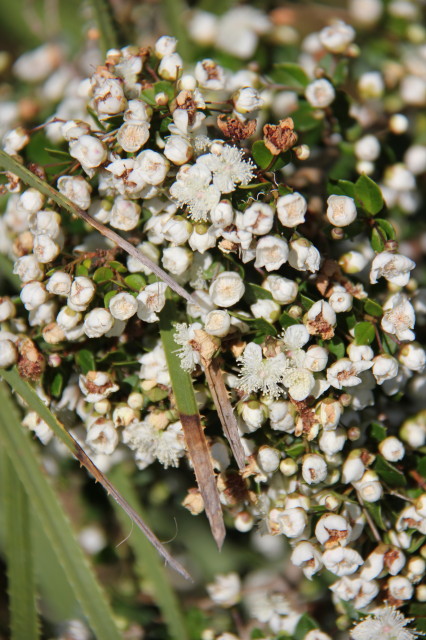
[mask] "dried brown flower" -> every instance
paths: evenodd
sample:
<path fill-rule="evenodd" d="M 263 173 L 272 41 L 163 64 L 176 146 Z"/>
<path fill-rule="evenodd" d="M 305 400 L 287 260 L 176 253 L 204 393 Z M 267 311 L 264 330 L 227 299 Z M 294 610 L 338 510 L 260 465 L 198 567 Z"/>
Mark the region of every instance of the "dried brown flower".
<path fill-rule="evenodd" d="M 287 118 L 280 121 L 278 125 L 273 125 L 267 124 L 263 126 L 264 140 L 265 145 L 273 155 L 277 155 L 290 149 L 296 144 L 298 138 L 296 133 L 294 131 L 294 123 L 292 118 Z"/>

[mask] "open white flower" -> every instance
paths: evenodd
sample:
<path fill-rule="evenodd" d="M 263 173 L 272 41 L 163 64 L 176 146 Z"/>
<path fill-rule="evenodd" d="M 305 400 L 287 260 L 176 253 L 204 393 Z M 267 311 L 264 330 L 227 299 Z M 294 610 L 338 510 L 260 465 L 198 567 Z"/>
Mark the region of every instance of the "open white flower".
<path fill-rule="evenodd" d="M 387 604 L 383 607 L 375 610 L 374 615 L 370 615 L 365 618 L 351 630 L 350 635 L 353 640 L 413 640 L 422 634 L 411 628 L 406 627 L 415 619 L 411 618 L 405 618 L 403 614 L 394 607 Z"/>
<path fill-rule="evenodd" d="M 414 261 L 407 257 L 402 255 L 385 251 L 376 255 L 371 265 L 370 278 L 370 282 L 374 285 L 380 277 L 384 277 L 387 281 L 401 287 L 406 285 L 410 278 L 410 271 L 414 269 L 416 265 Z"/>
<path fill-rule="evenodd" d="M 413 308 L 407 297 L 404 294 L 398 293 L 393 295 L 387 300 L 383 306 L 384 314 L 381 323 L 382 329 L 388 333 L 396 335 L 398 340 L 411 341 L 415 339 L 415 334 L 410 330 L 414 327 L 415 319 L 415 313 Z"/>
<path fill-rule="evenodd" d="M 319 551 L 313 544 L 307 541 L 301 541 L 294 548 L 291 556 L 291 560 L 294 565 L 301 567 L 304 574 L 308 579 L 312 579 L 313 575 L 321 569 L 322 565 L 321 553 Z"/>
<path fill-rule="evenodd" d="M 200 355 L 198 351 L 194 349 L 191 343 L 195 340 L 195 331 L 203 327 L 200 323 L 193 323 L 192 325 L 188 325 L 185 323 L 177 323 L 175 326 L 174 340 L 181 347 L 176 352 L 179 356 L 181 360 L 181 368 L 191 373 L 197 364 L 200 364 Z"/>
<path fill-rule="evenodd" d="M 235 190 L 237 184 L 247 185 L 254 176 L 254 164 L 250 161 L 244 159 L 244 151 L 236 147 L 224 144 L 219 146 L 211 153 L 205 154 L 199 157 L 197 161 L 197 165 L 205 166 L 212 172 L 213 178 L 213 184 L 218 188 L 221 193 L 229 193 Z"/>
<path fill-rule="evenodd" d="M 237 573 L 230 573 L 225 575 L 220 574 L 215 576 L 215 582 L 207 585 L 207 590 L 211 599 L 217 604 L 223 607 L 230 607 L 234 605 L 239 601 L 241 593 L 241 582 Z"/>
<path fill-rule="evenodd" d="M 138 317 L 143 321 L 151 323 L 159 320 L 158 313 L 162 310 L 166 302 L 165 293 L 168 285 L 163 282 L 156 282 L 146 286 L 144 290 L 140 292 L 137 298 L 138 303 L 137 312 Z"/>
<path fill-rule="evenodd" d="M 264 236 L 258 241 L 256 248 L 256 254 L 255 267 L 258 268 L 264 267 L 268 271 L 277 271 L 287 260 L 289 254 L 289 250 L 287 242 L 284 238 L 280 238 L 270 235 Z"/>
<path fill-rule="evenodd" d="M 225 271 L 219 274 L 215 280 L 212 283 L 209 289 L 209 294 L 214 304 L 220 307 L 230 307 L 234 305 L 243 297 L 245 290 L 244 282 L 238 273 Z"/>
<path fill-rule="evenodd" d="M 304 223 L 307 209 L 307 203 L 304 197 L 299 193 L 295 192 L 280 197 L 277 201 L 277 215 L 282 225 L 289 228 L 292 228 Z"/>
<path fill-rule="evenodd" d="M 348 548 L 336 547 L 337 548 L 330 549 L 324 552 L 322 556 L 322 561 L 326 569 L 338 576 L 343 576 L 355 573 L 364 561 L 359 553 L 353 549 Z"/>
<path fill-rule="evenodd" d="M 286 365 L 286 358 L 282 353 L 270 358 L 263 358 L 262 350 L 259 344 L 249 343 L 246 347 L 242 355 L 237 358 L 241 365 L 238 387 L 247 393 L 251 393 L 260 391 L 265 395 L 269 395 L 275 398 L 283 394 L 283 390 L 279 385 L 282 380 L 283 375 Z"/>
<path fill-rule="evenodd" d="M 344 387 L 350 387 L 358 385 L 363 381 L 359 376 L 359 374 L 371 368 L 374 364 L 370 361 L 363 361 L 353 362 L 347 358 L 341 358 L 327 369 L 327 379 L 330 384 L 337 389 L 341 389 Z"/>
<path fill-rule="evenodd" d="M 122 434 L 123 442 L 136 452 L 136 458 L 139 469 L 145 468 L 157 459 L 165 468 L 178 466 L 180 458 L 184 455 L 185 449 L 184 437 L 181 422 L 171 423 L 164 429 L 158 429 L 153 425 L 149 416 L 144 420 L 139 422 L 134 421 L 124 428 Z"/>
<path fill-rule="evenodd" d="M 206 220 L 210 211 L 216 207 L 219 203 L 221 194 L 219 189 L 211 183 L 211 171 L 206 167 L 197 164 L 190 167 L 186 164 L 183 171 L 178 172 L 176 181 L 170 186 L 170 194 L 181 206 L 187 205 L 191 215 L 194 220 Z"/>

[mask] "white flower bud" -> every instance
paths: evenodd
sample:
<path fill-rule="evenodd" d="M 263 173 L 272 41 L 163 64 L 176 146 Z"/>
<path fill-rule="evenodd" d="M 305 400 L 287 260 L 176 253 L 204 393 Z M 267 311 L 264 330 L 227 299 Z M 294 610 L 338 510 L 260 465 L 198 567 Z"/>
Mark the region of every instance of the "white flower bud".
<path fill-rule="evenodd" d="M 307 209 L 307 203 L 303 196 L 297 192 L 292 193 L 279 197 L 276 204 L 277 208 L 277 214 L 280 221 L 284 227 L 293 228 L 305 222 L 305 216 Z"/>
<path fill-rule="evenodd" d="M 94 101 L 98 114 L 103 118 L 123 112 L 125 110 L 127 103 L 124 93 L 123 83 L 120 79 L 114 78 L 102 78 L 100 82 L 93 88 Z M 94 76 L 94 79 L 98 80 L 97 76 Z"/>
<path fill-rule="evenodd" d="M 308 521 L 306 512 L 303 508 L 298 507 L 283 510 L 285 509 L 274 508 L 269 513 L 268 523 L 271 533 L 276 534 L 281 533 L 291 539 L 300 537 L 305 531 Z"/>
<path fill-rule="evenodd" d="M 264 235 L 270 232 L 272 228 L 274 219 L 274 211 L 270 205 L 260 202 L 255 202 L 247 208 L 243 214 L 237 214 L 237 218 L 236 223 L 238 227 L 255 235 Z"/>
<path fill-rule="evenodd" d="M 96 288 L 94 283 L 90 278 L 83 276 L 78 276 L 73 280 L 68 298 L 68 306 L 75 311 L 84 311 L 94 297 Z"/>
<path fill-rule="evenodd" d="M 200 10 L 196 10 L 191 17 L 188 26 L 189 33 L 192 39 L 197 43 L 205 46 L 208 45 L 213 45 L 218 34 L 219 22 L 219 17 L 207 11 Z"/>
<path fill-rule="evenodd" d="M 371 370 L 375 378 L 378 385 L 380 385 L 387 380 L 392 379 L 396 377 L 398 372 L 398 363 L 396 359 L 391 356 L 387 354 L 376 356 L 373 360 L 373 366 Z"/>
<path fill-rule="evenodd" d="M 365 466 L 362 460 L 361 456 L 361 452 L 358 450 L 352 450 L 348 456 L 343 465 L 341 479 L 344 484 L 348 484 L 359 481 L 362 477 L 365 470 Z"/>
<path fill-rule="evenodd" d="M 18 153 L 21 149 L 27 145 L 30 140 L 28 133 L 21 127 L 17 127 L 17 128 L 7 132 L 3 138 L 3 147 L 4 151 L 10 155 L 14 155 Z"/>
<path fill-rule="evenodd" d="M 214 227 L 221 228 L 225 229 L 233 223 L 234 217 L 234 211 L 230 202 L 225 200 L 223 200 L 213 208 L 210 212 L 210 218 L 212 223 Z"/>
<path fill-rule="evenodd" d="M 280 462 L 280 467 L 279 467 L 281 472 L 284 476 L 289 477 L 297 473 L 298 467 L 297 463 L 291 458 L 286 458 Z"/>
<path fill-rule="evenodd" d="M 389 596 L 397 600 L 411 600 L 414 592 L 414 588 L 410 581 L 406 577 L 400 576 L 395 576 L 390 578 L 389 577 L 387 584 Z"/>
<path fill-rule="evenodd" d="M 46 422 L 39 418 L 35 411 L 30 411 L 25 417 L 21 423 L 28 428 L 35 433 L 35 434 L 44 445 L 48 444 L 54 435 L 53 432 L 47 424 Z"/>
<path fill-rule="evenodd" d="M 350 14 L 354 19 L 357 22 L 363 25 L 368 26 L 374 25 L 380 18 L 383 12 L 383 5 L 382 0 L 350 0 L 349 7 Z"/>
<path fill-rule="evenodd" d="M 17 275 L 21 280 L 24 284 L 25 283 L 36 280 L 40 280 L 44 277 L 43 267 L 33 254 L 23 256 L 16 261 L 14 265 L 13 273 Z"/>
<path fill-rule="evenodd" d="M 407 569 L 407 577 L 411 582 L 416 583 L 420 581 L 423 577 L 425 573 L 426 567 L 426 563 L 424 559 L 420 556 L 416 556 L 411 558 L 408 562 Z"/>
<path fill-rule="evenodd" d="M 410 420 L 406 420 L 403 424 L 400 431 L 400 437 L 411 447 L 415 449 L 422 447 L 426 442 L 426 426 L 421 419 L 412 419 Z"/>
<path fill-rule="evenodd" d="M 114 321 L 110 312 L 103 308 L 94 308 L 85 316 L 84 323 L 84 333 L 90 338 L 95 338 L 100 337 L 108 332 L 113 327 Z"/>
<path fill-rule="evenodd" d="M 406 192 L 409 190 L 416 188 L 416 182 L 412 173 L 401 163 L 397 163 L 386 168 L 384 176 L 384 183 L 389 189 L 398 191 L 399 192 Z"/>
<path fill-rule="evenodd" d="M 251 113 L 261 108 L 264 103 L 263 99 L 259 95 L 258 91 L 250 87 L 243 87 L 233 94 L 232 99 L 235 111 L 241 114 Z"/>
<path fill-rule="evenodd" d="M 322 29 L 319 34 L 319 39 L 324 48 L 331 53 L 338 54 L 344 53 L 355 38 L 355 30 L 349 25 L 339 20 L 329 26 Z"/>
<path fill-rule="evenodd" d="M 16 308 L 10 297 L 6 296 L 2 296 L 4 297 L 0 297 L 0 322 L 4 322 L 9 319 L 14 317 L 16 314 Z"/>
<path fill-rule="evenodd" d="M 29 316 L 29 322 L 30 326 L 40 326 L 48 324 L 54 322 L 57 308 L 55 300 L 48 300 L 47 302 L 37 307 L 37 309 L 31 310 Z"/>
<path fill-rule="evenodd" d="M 177 39 L 171 36 L 166 35 L 159 38 L 156 42 L 154 46 L 154 50 L 155 54 L 159 59 L 172 54 L 175 53 L 177 45 Z"/>
<path fill-rule="evenodd" d="M 273 271 L 277 270 L 288 260 L 289 250 L 287 242 L 284 238 L 278 238 L 274 236 L 264 236 L 258 241 L 256 249 L 256 256 L 255 267 L 258 268 L 264 267 L 268 271 Z"/>
<path fill-rule="evenodd" d="M 141 210 L 141 206 L 132 200 L 128 200 L 119 195 L 114 201 L 110 217 L 110 224 L 115 228 L 127 231 L 134 229 L 138 225 Z"/>
<path fill-rule="evenodd" d="M 160 154 L 150 149 L 146 149 L 138 154 L 136 161 L 136 171 L 143 181 L 150 185 L 159 185 L 164 181 L 167 175 L 170 165 L 167 159 Z"/>
<path fill-rule="evenodd" d="M 206 315 L 205 322 L 204 330 L 211 335 L 219 337 L 223 337 L 228 334 L 231 326 L 231 319 L 227 311 L 223 310 L 213 310 Z"/>
<path fill-rule="evenodd" d="M 327 465 L 323 457 L 317 454 L 309 454 L 304 457 L 302 467 L 302 475 L 304 480 L 309 484 L 317 484 L 324 481 L 327 475 Z"/>
<path fill-rule="evenodd" d="M 63 271 L 55 271 L 52 275 L 47 281 L 46 288 L 48 292 L 54 295 L 63 296 L 67 296 L 70 292 L 72 281 L 71 276 L 67 273 Z"/>
<path fill-rule="evenodd" d="M 187 139 L 179 135 L 172 135 L 167 139 L 163 154 L 174 164 L 179 166 L 188 162 L 191 158 L 193 154 L 193 147 Z"/>
<path fill-rule="evenodd" d="M 341 451 L 343 448 L 347 439 L 345 430 L 338 428 L 334 430 L 323 431 L 321 436 L 319 440 L 319 446 L 322 452 L 323 452 L 328 456 L 332 456 Z"/>
<path fill-rule="evenodd" d="M 296 299 L 298 292 L 298 288 L 297 283 L 289 279 L 276 275 L 269 275 L 262 284 L 262 287 L 270 292 L 275 301 L 281 304 L 289 304 Z"/>
<path fill-rule="evenodd" d="M 271 424 L 271 428 L 278 431 L 283 431 L 293 433 L 295 428 L 294 417 L 294 410 L 290 402 L 279 400 L 281 401 L 274 401 L 268 405 Z"/>
<path fill-rule="evenodd" d="M 403 114 L 392 114 L 389 120 L 389 128 L 391 132 L 397 135 L 401 135 L 407 131 L 409 126 L 409 121 L 407 117 Z"/>
<path fill-rule="evenodd" d="M 40 263 L 45 264 L 52 262 L 59 254 L 61 249 L 59 245 L 47 235 L 37 235 L 34 239 L 34 243 L 33 248 L 34 254 Z"/>
<path fill-rule="evenodd" d="M 308 239 L 304 238 L 299 238 L 290 242 L 290 249 L 288 259 L 290 266 L 300 271 L 309 271 L 313 273 L 319 270 L 321 257 L 318 251 Z"/>
<path fill-rule="evenodd" d="M 418 342 L 412 342 L 407 344 L 403 345 L 398 355 L 398 358 L 401 363 L 410 370 L 417 372 L 422 372 L 425 366 L 426 362 L 426 354 L 424 350 Z"/>
<path fill-rule="evenodd" d="M 60 328 L 66 331 L 76 328 L 80 323 L 82 319 L 81 313 L 73 310 L 66 306 L 62 307 L 57 316 L 56 321 Z"/>
<path fill-rule="evenodd" d="M 120 292 L 111 298 L 109 302 L 109 310 L 112 316 L 117 319 L 123 321 L 127 320 L 131 317 L 137 312 L 138 306 L 137 301 L 134 296 L 129 293 L 125 292 Z"/>
<path fill-rule="evenodd" d="M 393 436 L 389 436 L 379 443 L 378 447 L 380 452 L 385 459 L 391 462 L 395 462 L 400 460 L 404 457 L 405 453 L 405 449 L 401 441 L 397 438 Z"/>
<path fill-rule="evenodd" d="M 204 59 L 204 60 L 197 62 L 194 74 L 197 81 L 201 87 L 213 90 L 220 90 L 224 88 L 225 82 L 225 77 L 223 69 L 214 61 L 210 59 Z"/>
<path fill-rule="evenodd" d="M 18 351 L 15 345 L 11 340 L 7 339 L 0 339 L 0 368 L 5 368 L 9 367 L 13 365 L 17 362 L 18 358 Z"/>
<path fill-rule="evenodd" d="M 332 398 L 326 398 L 320 402 L 317 411 L 318 416 L 320 423 L 324 430 L 331 430 L 335 429 L 340 420 L 343 410 L 341 403 L 339 401 Z"/>
<path fill-rule="evenodd" d="M 349 358 L 352 362 L 369 361 L 373 359 L 374 355 L 374 351 L 370 346 L 366 345 L 357 345 L 353 343 L 350 343 L 347 348 L 347 351 Z"/>
<path fill-rule="evenodd" d="M 88 182 L 81 176 L 63 176 L 58 179 L 57 184 L 58 190 L 72 202 L 83 210 L 87 210 L 90 205 L 92 188 Z"/>
<path fill-rule="evenodd" d="M 426 171 L 426 146 L 424 145 L 416 144 L 409 147 L 405 153 L 404 158 L 404 163 L 410 172 L 415 175 L 420 175 Z"/>
<path fill-rule="evenodd" d="M 280 461 L 281 455 L 279 451 L 271 447 L 265 445 L 260 448 L 257 455 L 257 463 L 260 468 L 263 472 L 268 474 L 272 473 L 278 469 Z"/>
<path fill-rule="evenodd" d="M 215 576 L 215 582 L 207 585 L 207 591 L 212 601 L 222 607 L 232 607 L 239 601 L 241 593 L 241 584 L 240 579 L 237 573 L 229 573 L 225 575 L 221 574 Z"/>
<path fill-rule="evenodd" d="M 87 434 L 86 439 L 87 444 L 89 444 L 93 451 L 98 454 L 111 455 L 117 447 L 119 440 L 118 434 L 112 421 L 104 418 L 98 418 L 90 427 Z"/>
<path fill-rule="evenodd" d="M 157 282 L 146 286 L 144 290 L 140 292 L 137 298 L 138 304 L 137 315 L 143 321 L 151 323 L 159 320 L 158 314 L 163 308 L 166 301 L 165 294 L 168 286 L 163 282 Z"/>
<path fill-rule="evenodd" d="M 47 301 L 48 295 L 44 284 L 40 282 L 36 281 L 32 281 L 24 285 L 21 291 L 20 296 L 25 308 L 29 311 L 35 309 L 45 302 Z"/>
<path fill-rule="evenodd" d="M 385 87 L 383 77 L 381 73 L 377 71 L 371 71 L 363 74 L 359 77 L 358 84 L 358 90 L 362 98 L 366 99 L 379 98 L 382 96 Z"/>
<path fill-rule="evenodd" d="M 191 223 L 187 219 L 180 216 L 172 216 L 163 224 L 162 229 L 164 239 L 174 244 L 172 245 L 182 245 L 186 243 L 191 236 L 192 228 Z"/>
<path fill-rule="evenodd" d="M 217 230 L 212 227 L 206 229 L 200 224 L 195 226 L 188 241 L 190 246 L 193 251 L 198 251 L 200 254 L 204 254 L 207 250 L 216 246 L 217 238 Z"/>
<path fill-rule="evenodd" d="M 138 413 L 131 408 L 127 405 L 118 405 L 114 410 L 112 416 L 113 422 L 116 427 L 125 427 L 129 425 L 132 421 L 138 418 Z"/>
<path fill-rule="evenodd" d="M 313 575 L 321 569 L 322 565 L 321 554 L 314 545 L 307 541 L 301 541 L 294 548 L 291 556 L 291 560 L 294 565 L 302 568 L 303 573 L 308 579 L 312 579 Z"/>
<path fill-rule="evenodd" d="M 158 75 L 165 80 L 169 80 L 172 81 L 176 80 L 179 76 L 183 67 L 183 61 L 180 55 L 176 53 L 171 53 L 163 57 L 158 68 Z"/>
<path fill-rule="evenodd" d="M 324 370 L 327 365 L 328 357 L 328 350 L 323 347 L 316 345 L 311 345 L 307 350 L 304 362 L 304 366 L 308 369 L 313 372 L 318 372 Z"/>
<path fill-rule="evenodd" d="M 247 511 L 242 511 L 235 517 L 234 524 L 235 530 L 245 533 L 253 529 L 255 522 L 253 515 Z"/>
<path fill-rule="evenodd" d="M 354 148 L 355 154 L 359 160 L 373 162 L 378 158 L 381 149 L 380 144 L 376 136 L 370 134 L 364 136 L 357 141 Z"/>
<path fill-rule="evenodd" d="M 358 375 L 372 366 L 371 362 L 360 361 L 355 363 L 346 358 L 341 358 L 327 369 L 327 381 L 334 387 L 338 389 L 359 385 L 362 381 Z"/>
<path fill-rule="evenodd" d="M 342 195 L 330 195 L 327 201 L 327 205 L 328 205 L 326 214 L 329 221 L 333 226 L 342 227 L 349 225 L 354 222 L 357 216 L 357 212 L 354 200 L 350 197 Z"/>
<path fill-rule="evenodd" d="M 340 547 L 335 547 L 324 552 L 322 556 L 322 561 L 326 569 L 338 576 L 350 575 L 356 572 L 360 566 L 365 562 L 359 553 L 353 549 Z"/>
<path fill-rule="evenodd" d="M 274 301 L 269 299 L 260 299 L 255 303 L 250 306 L 250 310 L 255 318 L 263 318 L 268 322 L 272 324 L 277 321 L 281 313 L 281 309 L 279 305 Z"/>
<path fill-rule="evenodd" d="M 137 99 L 133 99 L 128 102 L 126 111 L 124 113 L 123 118 L 125 122 L 131 122 L 135 123 L 148 122 L 152 115 L 153 109 L 142 100 Z"/>
<path fill-rule="evenodd" d="M 329 303 L 323 300 L 319 300 L 312 305 L 308 311 L 306 315 L 307 320 L 311 322 L 315 322 L 320 315 L 321 317 L 321 321 L 326 323 L 332 327 L 336 326 L 336 314 L 335 312 Z M 309 329 L 309 322 L 308 324 L 308 331 Z"/>
<path fill-rule="evenodd" d="M 354 485 L 364 501 L 369 502 L 377 502 L 383 495 L 383 488 L 376 473 L 371 470 L 369 470 L 364 473 L 362 477 L 358 482 L 354 483 Z"/>
<path fill-rule="evenodd" d="M 192 253 L 184 247 L 169 247 L 163 250 L 162 263 L 164 268 L 171 273 L 175 275 L 180 275 L 188 271 L 192 260 Z"/>
<path fill-rule="evenodd" d="M 219 274 L 215 280 L 212 283 L 209 289 L 209 294 L 214 304 L 220 307 L 230 307 L 234 305 L 243 297 L 245 290 L 244 282 L 238 273 L 225 271 Z"/>
<path fill-rule="evenodd" d="M 78 160 L 83 167 L 91 169 L 98 167 L 107 159 L 107 150 L 101 140 L 94 136 L 90 135 L 83 135 L 76 140 L 69 143 L 69 152 L 72 157 Z"/>
<path fill-rule="evenodd" d="M 329 304 L 336 313 L 340 313 L 349 311 L 352 307 L 353 300 L 353 296 L 347 292 L 345 288 L 341 286 L 336 286 L 332 288 L 332 292 L 328 300 Z"/>
<path fill-rule="evenodd" d="M 94 371 L 90 371 L 85 375 L 79 375 L 79 386 L 85 397 L 85 400 L 90 403 L 95 403 L 107 397 L 118 390 L 119 386 L 113 383 L 111 375 L 105 372 Z"/>
<path fill-rule="evenodd" d="M 21 193 L 19 200 L 20 204 L 29 214 L 33 214 L 42 209 L 46 197 L 34 188 L 30 188 Z"/>
<path fill-rule="evenodd" d="M 364 269 L 368 261 L 364 255 L 358 251 L 349 251 L 341 256 L 339 260 L 339 264 L 344 272 L 350 274 L 358 273 Z"/>
<path fill-rule="evenodd" d="M 377 283 L 378 278 L 383 277 L 389 282 L 402 287 L 406 285 L 410 278 L 410 271 L 416 267 L 415 262 L 403 255 L 390 253 L 385 251 L 376 255 L 372 263 L 370 274 L 370 282 L 373 284 Z"/>
<path fill-rule="evenodd" d="M 266 409 L 264 405 L 256 400 L 252 400 L 247 402 L 243 402 L 238 409 L 242 419 L 246 428 L 250 433 L 256 430 L 265 422 L 266 416 Z"/>
<path fill-rule="evenodd" d="M 144 121 L 138 122 L 127 121 L 118 129 L 117 136 L 117 141 L 124 151 L 131 153 L 139 151 L 149 139 L 149 134 L 150 124 Z"/>
<path fill-rule="evenodd" d="M 351 526 L 343 516 L 331 513 L 322 516 L 317 523 L 315 530 L 315 535 L 318 541 L 327 548 L 332 548 L 339 545 L 344 546 L 348 544 L 352 530 Z"/>
<path fill-rule="evenodd" d="M 305 96 L 310 105 L 316 108 L 326 108 L 335 100 L 335 91 L 333 86 L 327 79 L 320 79 L 314 81 L 307 86 L 305 90 Z"/>

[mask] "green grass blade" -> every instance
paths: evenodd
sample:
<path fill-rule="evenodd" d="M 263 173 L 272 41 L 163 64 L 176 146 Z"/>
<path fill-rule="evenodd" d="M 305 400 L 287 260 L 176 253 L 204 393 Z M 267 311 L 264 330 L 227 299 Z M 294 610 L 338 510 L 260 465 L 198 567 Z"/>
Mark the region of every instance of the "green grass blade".
<path fill-rule="evenodd" d="M 19 277 L 13 273 L 13 264 L 11 260 L 4 254 L 0 254 L 0 275 L 8 281 L 16 291 L 20 291 L 21 287 L 21 282 Z"/>
<path fill-rule="evenodd" d="M 70 524 L 50 484 L 36 461 L 35 450 L 21 427 L 19 414 L 3 382 L 0 386 L 0 405 L 2 409 L 0 416 L 0 443 L 8 452 L 9 457 L 32 505 L 38 514 L 43 527 L 48 537 L 53 551 L 62 565 L 85 615 L 98 640 L 120 640 L 121 636 L 116 625 L 107 600 L 70 528 Z"/>
<path fill-rule="evenodd" d="M 90 0 L 90 1 L 100 34 L 100 39 L 101 49 L 103 56 L 110 49 L 119 47 L 118 37 L 115 29 L 113 16 L 112 15 L 112 9 L 108 0 Z"/>
<path fill-rule="evenodd" d="M 175 328 L 173 322 L 177 320 L 176 311 L 176 306 L 172 301 L 168 300 L 160 315 L 160 332 L 176 404 L 183 429 L 188 450 L 194 469 L 197 481 L 204 503 L 205 509 L 213 535 L 219 548 L 221 547 L 225 536 L 225 529 L 220 501 L 209 449 L 204 434 L 193 388 L 191 376 L 180 367 L 181 361 L 176 352 L 179 348 L 174 339 Z"/>
<path fill-rule="evenodd" d="M 139 577 L 148 583 L 151 589 L 154 600 L 161 611 L 165 622 L 168 628 L 169 637 L 175 640 L 187 640 L 188 636 L 178 600 L 170 582 L 164 567 L 158 555 L 140 531 L 134 529 L 126 542 L 131 548 L 136 560 L 135 570 Z M 123 465 L 114 467 L 110 475 L 116 487 L 134 509 L 140 513 L 142 509 L 136 492 L 133 487 Z M 113 503 L 117 517 L 125 534 L 128 530 L 130 522 L 124 512 Z"/>
<path fill-rule="evenodd" d="M 31 514 L 27 495 L 21 482 L 7 454 L 3 452 L 1 461 L 2 465 L 2 488 L 6 538 L 5 543 L 8 583 L 10 623 L 11 640 L 37 640 L 39 636 L 39 628 L 36 604 L 36 591 L 33 568 L 34 560 L 31 537 Z"/>

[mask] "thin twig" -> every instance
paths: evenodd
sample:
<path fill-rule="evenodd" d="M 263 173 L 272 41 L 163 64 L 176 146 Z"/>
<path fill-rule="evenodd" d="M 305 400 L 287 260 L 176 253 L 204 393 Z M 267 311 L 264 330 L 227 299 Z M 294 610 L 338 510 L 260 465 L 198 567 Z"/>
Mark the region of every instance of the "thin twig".
<path fill-rule="evenodd" d="M 378 543 L 381 543 L 382 541 L 381 537 L 375 524 L 368 511 L 365 506 L 361 496 L 360 496 L 359 492 L 357 492 L 357 496 L 358 500 L 362 507 L 363 512 L 366 518 L 374 537 Z"/>

